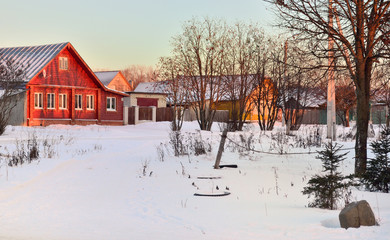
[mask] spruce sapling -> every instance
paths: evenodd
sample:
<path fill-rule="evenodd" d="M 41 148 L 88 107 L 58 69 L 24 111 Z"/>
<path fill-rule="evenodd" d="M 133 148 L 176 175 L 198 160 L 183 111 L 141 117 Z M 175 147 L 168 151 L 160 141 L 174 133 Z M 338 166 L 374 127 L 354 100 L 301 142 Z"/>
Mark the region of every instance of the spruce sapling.
<path fill-rule="evenodd" d="M 381 138 L 378 140 L 371 143 L 372 150 L 375 156 L 375 158 L 368 160 L 366 172 L 363 176 L 362 182 L 369 191 L 378 191 L 387 193 L 389 192 L 390 178 L 390 160 L 389 156 L 390 150 L 390 128 L 386 127 L 381 132 Z"/>
<path fill-rule="evenodd" d="M 341 174 L 338 170 L 340 163 L 344 160 L 347 153 L 339 154 L 339 152 L 342 146 L 331 142 L 325 145 L 325 149 L 322 151 L 318 151 L 319 155 L 315 158 L 322 160 L 323 171 L 322 175 L 315 174 L 309 181 L 307 187 L 304 187 L 303 194 L 311 196 L 314 195 L 314 201 L 308 204 L 309 207 L 317 207 L 327 209 L 336 209 L 338 201 L 344 198 L 345 192 L 347 192 L 348 187 L 352 185 L 352 182 L 347 180 L 350 176 L 346 177 Z M 347 201 L 349 199 L 344 199 Z"/>

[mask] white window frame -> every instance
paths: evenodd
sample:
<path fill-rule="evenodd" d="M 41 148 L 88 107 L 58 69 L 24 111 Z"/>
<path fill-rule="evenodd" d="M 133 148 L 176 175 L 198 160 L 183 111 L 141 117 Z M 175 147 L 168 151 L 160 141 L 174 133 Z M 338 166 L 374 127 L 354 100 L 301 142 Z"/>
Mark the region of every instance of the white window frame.
<path fill-rule="evenodd" d="M 55 109 L 55 93 L 47 93 L 46 96 L 46 103 L 47 109 Z"/>
<path fill-rule="evenodd" d="M 116 111 L 116 106 L 117 108 L 116 104 L 117 100 L 116 102 L 116 97 L 107 97 L 106 106 L 107 111 Z"/>
<path fill-rule="evenodd" d="M 34 108 L 37 109 L 43 109 L 43 93 L 39 92 L 35 93 L 34 94 Z"/>
<path fill-rule="evenodd" d="M 68 58 L 66 57 L 59 57 L 59 69 L 62 70 L 68 70 Z"/>
<path fill-rule="evenodd" d="M 82 94 L 75 94 L 75 110 L 82 110 L 82 105 L 83 107 L 82 103 L 83 98 L 82 100 Z"/>
<path fill-rule="evenodd" d="M 59 109 L 67 109 L 67 94 L 61 94 L 63 93 L 59 94 Z"/>
<path fill-rule="evenodd" d="M 94 102 L 95 104 L 94 99 L 94 95 L 87 95 L 87 110 L 93 110 L 95 109 Z"/>

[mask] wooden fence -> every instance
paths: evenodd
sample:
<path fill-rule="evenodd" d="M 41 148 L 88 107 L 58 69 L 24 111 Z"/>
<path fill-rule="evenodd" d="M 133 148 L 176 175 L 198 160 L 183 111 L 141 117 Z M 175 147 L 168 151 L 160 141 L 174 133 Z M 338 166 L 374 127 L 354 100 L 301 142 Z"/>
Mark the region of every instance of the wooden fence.
<path fill-rule="evenodd" d="M 152 108 L 148 107 L 139 107 L 139 120 L 142 121 L 152 121 L 153 119 L 153 113 Z"/>
<path fill-rule="evenodd" d="M 156 113 L 156 120 L 157 122 L 164 121 L 172 121 L 173 115 L 173 108 L 168 108 L 169 107 L 165 108 L 157 108 Z"/>
<path fill-rule="evenodd" d="M 129 125 L 133 125 L 136 123 L 134 122 L 143 121 L 152 121 L 153 119 L 153 109 L 150 107 L 139 107 L 138 115 L 138 119 L 137 121 L 135 120 L 136 114 L 136 107 L 129 107 L 128 110 L 128 123 Z M 172 121 L 173 114 L 173 110 L 174 109 L 166 107 L 168 108 L 157 108 L 156 111 L 156 120 L 157 122 L 164 121 Z"/>
<path fill-rule="evenodd" d="M 137 121 L 135 120 L 136 116 L 136 107 L 128 107 L 128 124 L 133 125 L 139 121 L 153 121 L 153 109 L 150 107 L 139 107 L 138 117 Z M 164 108 L 156 108 L 156 122 L 167 121 L 173 121 L 173 108 L 168 107 Z M 219 110 L 215 112 L 214 122 L 226 122 L 229 116 L 229 112 L 225 110 Z M 184 121 L 192 121 L 196 120 L 195 114 L 193 110 L 186 109 L 184 115 Z"/>

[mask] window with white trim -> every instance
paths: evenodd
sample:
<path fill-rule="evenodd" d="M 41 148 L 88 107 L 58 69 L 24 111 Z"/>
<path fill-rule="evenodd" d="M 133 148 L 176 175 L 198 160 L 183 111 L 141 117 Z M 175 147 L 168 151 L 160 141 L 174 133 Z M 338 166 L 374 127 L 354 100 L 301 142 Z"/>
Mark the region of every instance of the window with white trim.
<path fill-rule="evenodd" d="M 107 111 L 116 111 L 116 98 L 114 97 L 107 97 Z"/>
<path fill-rule="evenodd" d="M 38 109 L 42 109 L 43 107 L 43 94 L 41 93 L 34 93 L 34 108 Z"/>
<path fill-rule="evenodd" d="M 59 57 L 59 69 L 62 70 L 68 70 L 68 58 L 66 57 Z"/>
<path fill-rule="evenodd" d="M 47 96 L 47 109 L 55 109 L 55 93 L 48 93 Z"/>
<path fill-rule="evenodd" d="M 94 110 L 94 95 L 87 95 L 87 110 Z"/>
<path fill-rule="evenodd" d="M 65 94 L 59 94 L 59 109 L 67 109 L 67 95 Z"/>
<path fill-rule="evenodd" d="M 75 109 L 78 110 L 82 110 L 82 95 L 80 94 L 76 94 L 75 97 Z"/>

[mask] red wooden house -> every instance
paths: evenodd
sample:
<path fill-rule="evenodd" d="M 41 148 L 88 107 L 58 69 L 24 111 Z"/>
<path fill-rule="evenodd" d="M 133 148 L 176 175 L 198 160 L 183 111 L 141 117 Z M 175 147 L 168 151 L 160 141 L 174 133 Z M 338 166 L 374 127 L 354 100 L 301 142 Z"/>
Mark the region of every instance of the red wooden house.
<path fill-rule="evenodd" d="M 25 98 L 24 122 L 20 124 L 31 126 L 55 124 L 78 124 L 82 125 L 89 124 L 123 125 L 123 98 L 129 96 L 125 93 L 109 89 L 103 85 L 70 43 L 62 43 L 39 46 L 6 48 L 0 48 L 0 53 L 1 61 L 10 60 L 15 60 L 18 67 L 26 72 L 25 86 L 27 90 Z"/>

